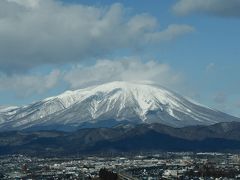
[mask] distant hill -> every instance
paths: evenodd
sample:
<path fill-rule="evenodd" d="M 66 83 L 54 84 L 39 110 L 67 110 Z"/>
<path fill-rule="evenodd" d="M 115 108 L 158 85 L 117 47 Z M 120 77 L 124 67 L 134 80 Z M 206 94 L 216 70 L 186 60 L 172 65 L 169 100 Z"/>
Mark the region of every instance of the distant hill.
<path fill-rule="evenodd" d="M 240 123 L 232 122 L 228 123 L 223 123 L 207 126 L 196 126 L 179 128 L 175 128 L 160 124 L 123 125 L 112 128 L 96 128 L 82 129 L 72 132 L 48 131 L 23 132 L 19 131 L 9 132 L 4 132 L 0 133 L 0 155 L 18 153 L 23 154 L 44 156 L 45 155 L 52 156 L 85 154 L 104 153 L 140 152 L 163 151 L 240 151 Z"/>

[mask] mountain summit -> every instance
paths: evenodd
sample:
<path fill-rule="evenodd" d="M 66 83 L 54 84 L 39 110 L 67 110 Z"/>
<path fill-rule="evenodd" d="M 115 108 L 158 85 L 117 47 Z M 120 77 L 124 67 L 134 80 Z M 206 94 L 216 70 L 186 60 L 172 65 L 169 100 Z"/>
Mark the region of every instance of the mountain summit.
<path fill-rule="evenodd" d="M 119 123 L 129 123 L 133 124 L 144 123 L 160 123 L 174 127 L 180 127 L 196 125 L 209 125 L 222 122 L 240 121 L 240 119 L 212 109 L 203 106 L 192 102 L 173 92 L 159 86 L 143 83 L 121 82 L 119 81 L 72 91 L 67 91 L 64 93 L 57 96 L 51 97 L 27 106 L 13 108 L 9 108 L 9 110 L 0 111 L 0 130 L 44 129 L 59 129 L 64 130 L 75 129 L 85 127 L 113 126 Z"/>

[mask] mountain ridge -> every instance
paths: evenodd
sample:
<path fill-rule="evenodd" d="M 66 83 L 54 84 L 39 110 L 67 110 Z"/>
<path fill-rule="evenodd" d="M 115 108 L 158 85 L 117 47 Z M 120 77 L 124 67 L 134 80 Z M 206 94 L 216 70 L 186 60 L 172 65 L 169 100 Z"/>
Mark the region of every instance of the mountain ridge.
<path fill-rule="evenodd" d="M 76 155 L 93 154 L 123 153 L 146 152 L 178 151 L 209 152 L 231 152 L 240 150 L 240 131 L 237 130 L 240 128 L 240 123 L 236 122 L 231 122 L 227 123 L 220 123 L 209 126 L 196 126 L 176 128 L 160 124 L 142 124 L 130 126 L 128 125 L 122 125 L 111 128 L 92 128 L 80 129 L 73 132 L 51 131 L 33 131 L 29 132 L 23 131 L 0 132 L 0 155 L 13 154 L 20 154 L 22 153 L 35 156 L 64 156 L 68 155 L 72 156 Z"/>
<path fill-rule="evenodd" d="M 240 121 L 240 119 L 213 109 L 194 103 L 184 98 L 178 94 L 157 85 L 118 81 L 96 86 L 90 87 L 73 91 L 67 91 L 57 96 L 50 97 L 27 106 L 12 109 L 0 113 L 0 130 L 18 130 L 35 128 L 44 129 L 48 127 L 57 127 L 61 130 L 65 129 L 77 129 L 83 125 L 86 124 L 93 126 L 105 121 L 115 125 L 122 122 L 129 122 L 130 124 L 149 123 L 160 123 L 175 127 L 180 127 L 196 125 L 209 125 L 222 122 Z"/>

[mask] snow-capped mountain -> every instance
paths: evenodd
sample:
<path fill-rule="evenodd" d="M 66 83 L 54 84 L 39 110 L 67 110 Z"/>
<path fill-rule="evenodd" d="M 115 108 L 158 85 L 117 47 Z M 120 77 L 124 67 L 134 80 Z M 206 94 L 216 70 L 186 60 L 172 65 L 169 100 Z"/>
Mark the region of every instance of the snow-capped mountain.
<path fill-rule="evenodd" d="M 12 108 L 8 110 L 0 110 L 0 130 L 37 129 L 61 129 L 76 128 L 90 124 L 97 126 L 101 124 L 101 123 L 111 125 L 111 123 L 121 122 L 138 123 L 160 123 L 175 127 L 181 127 L 193 125 L 208 125 L 223 122 L 240 121 L 240 119 L 212 109 L 203 106 L 192 102 L 164 88 L 155 85 L 143 83 L 117 82 L 112 82 L 106 84 L 73 91 L 67 91 L 64 93 L 57 96 L 51 97 L 27 106 Z"/>

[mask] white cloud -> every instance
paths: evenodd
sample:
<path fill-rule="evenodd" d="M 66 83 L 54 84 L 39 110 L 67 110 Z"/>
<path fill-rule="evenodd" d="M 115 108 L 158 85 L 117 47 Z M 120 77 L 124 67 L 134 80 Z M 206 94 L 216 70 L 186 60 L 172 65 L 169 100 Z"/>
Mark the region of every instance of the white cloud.
<path fill-rule="evenodd" d="M 69 72 L 65 73 L 64 80 L 70 84 L 71 88 L 76 89 L 82 87 L 104 83 L 112 81 L 151 81 L 157 84 L 164 85 L 162 86 L 170 87 L 181 84 L 183 81 L 183 75 L 173 70 L 170 66 L 166 64 L 162 64 L 154 61 L 143 62 L 136 58 L 126 58 L 126 59 L 114 61 L 106 60 L 100 60 L 95 64 L 91 66 L 86 67 L 82 66 L 77 66 L 72 68 Z"/>
<path fill-rule="evenodd" d="M 224 92 L 217 92 L 219 93 L 215 93 L 212 97 L 212 105 L 214 108 L 224 112 L 232 115 L 238 117 L 240 117 L 239 111 L 240 105 L 239 101 L 235 100 L 238 99 L 239 99 L 239 94 L 236 94 L 236 95 Z"/>
<path fill-rule="evenodd" d="M 217 16 L 224 17 L 240 17 L 240 10 L 239 12 L 240 6 L 240 1 L 238 0 L 179 0 L 173 7 L 173 11 L 177 14 L 182 15 L 186 15 L 192 13 L 199 13 Z"/>
<path fill-rule="evenodd" d="M 127 9 L 120 4 L 114 4 L 108 7 L 102 7 L 88 6 L 77 4 L 64 4 L 56 0 L 0 0 L 0 71 L 21 71 L 44 64 L 61 64 L 82 61 L 86 59 L 105 55 L 123 49 L 127 49 L 134 50 L 143 47 L 147 45 L 151 45 L 165 41 L 171 40 L 190 32 L 194 30 L 191 26 L 182 24 L 171 24 L 166 28 L 160 27 L 157 19 L 151 15 L 145 14 L 137 14 L 133 15 L 129 13 Z"/>
<path fill-rule="evenodd" d="M 210 63 L 206 66 L 206 71 L 209 72 L 213 70 L 214 70 L 215 66 L 216 67 L 215 63 L 212 62 Z"/>
<path fill-rule="evenodd" d="M 34 8 L 38 6 L 40 1 L 41 0 L 7 0 L 8 2 L 12 2 L 22 5 L 22 6 Z"/>
<path fill-rule="evenodd" d="M 61 74 L 59 70 L 54 70 L 49 73 L 50 74 L 44 75 L 21 75 L 17 74 L 9 76 L 5 75 L 0 75 L 0 91 L 6 91 L 13 92 L 18 96 L 26 97 L 35 93 L 36 94 L 40 94 L 45 92 L 55 87 L 58 83 L 60 79 Z"/>
<path fill-rule="evenodd" d="M 171 24 L 164 30 L 160 32 L 156 32 L 148 35 L 147 38 L 147 40 L 152 41 L 167 41 L 172 40 L 177 37 L 187 33 L 195 31 L 194 30 L 194 28 L 188 25 L 181 25 L 175 24 Z"/>
<path fill-rule="evenodd" d="M 50 90 L 59 87 L 65 87 L 65 89 L 76 89 L 83 88 L 89 86 L 101 84 L 113 81 L 128 81 L 149 82 L 171 88 L 180 87 L 184 82 L 184 78 L 183 73 L 177 72 L 168 65 L 160 63 L 156 61 L 150 61 L 144 62 L 137 58 L 133 57 L 127 57 L 121 60 L 118 59 L 114 60 L 98 60 L 95 64 L 86 66 L 80 65 L 74 66 L 67 70 L 53 70 L 49 73 L 37 72 L 36 70 L 34 74 L 26 73 L 28 74 L 15 74 L 9 75 L 0 73 L 0 92 L 11 92 L 16 96 L 25 98 L 25 97 L 34 95 L 39 94 L 45 94 Z"/>
<path fill-rule="evenodd" d="M 225 93 L 221 92 L 216 94 L 215 94 L 213 98 L 213 101 L 217 104 L 225 104 L 227 101 L 227 95 Z"/>
<path fill-rule="evenodd" d="M 239 109 L 240 107 L 240 101 L 235 103 L 235 107 Z"/>

